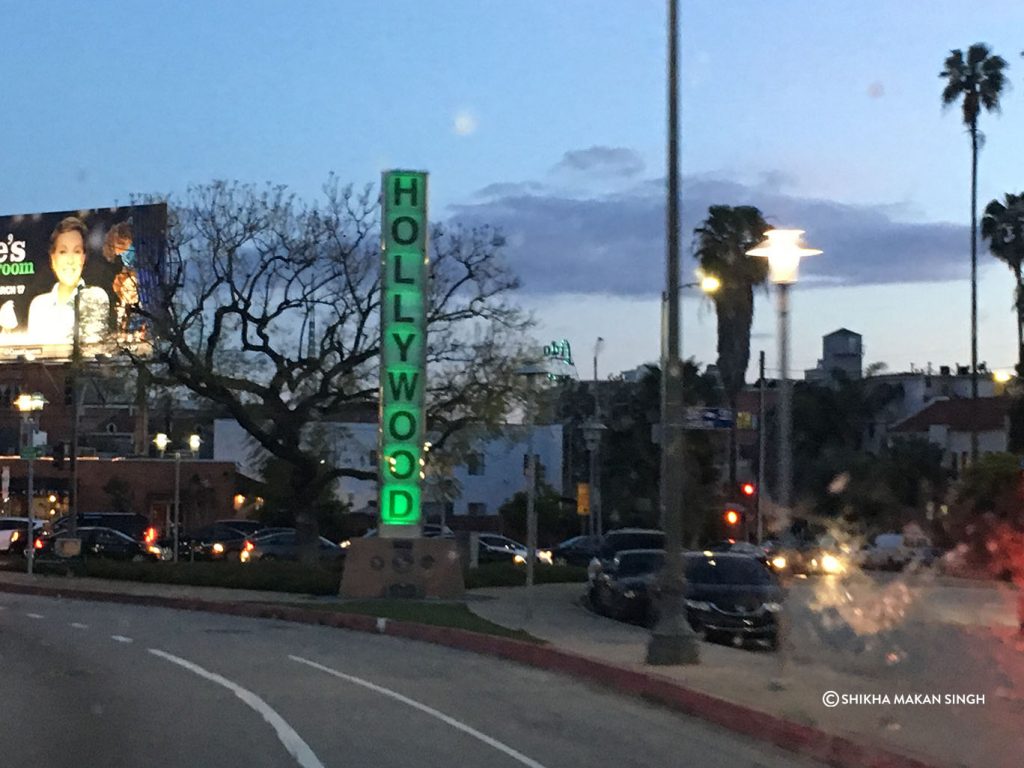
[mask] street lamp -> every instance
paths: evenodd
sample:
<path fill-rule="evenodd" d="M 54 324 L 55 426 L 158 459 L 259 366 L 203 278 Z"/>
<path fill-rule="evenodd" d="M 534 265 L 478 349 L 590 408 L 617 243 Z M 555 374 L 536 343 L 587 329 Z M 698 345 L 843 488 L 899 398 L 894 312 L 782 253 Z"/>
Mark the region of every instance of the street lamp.
<path fill-rule="evenodd" d="M 590 511 L 590 535 L 599 536 L 603 534 L 603 528 L 600 486 L 600 466 L 599 462 L 602 433 L 607 429 L 595 416 L 583 424 L 584 441 L 589 454 Z"/>
<path fill-rule="evenodd" d="M 27 526 L 25 547 L 27 573 L 32 575 L 34 563 L 34 482 L 35 434 L 36 428 L 35 415 L 42 411 L 47 402 L 43 395 L 38 393 L 22 393 L 15 399 L 15 406 L 21 414 L 23 426 L 23 440 L 22 457 L 27 460 Z"/>
<path fill-rule="evenodd" d="M 534 407 L 533 398 L 535 387 L 534 382 L 540 377 L 546 378 L 549 373 L 548 367 L 543 364 L 530 363 L 519 367 L 515 373 L 525 378 L 527 385 L 526 420 L 527 432 L 527 552 L 526 575 L 526 620 L 531 620 L 533 616 L 533 601 L 534 570 L 537 548 L 537 518 L 535 506 L 536 480 L 536 459 L 534 451 Z"/>
<path fill-rule="evenodd" d="M 180 470 L 181 450 L 175 450 L 174 455 L 175 464 L 174 468 L 173 535 L 173 562 L 177 563 L 179 559 L 180 525 Z M 167 434 L 161 432 L 156 434 L 153 441 L 162 459 L 171 442 Z M 191 434 L 186 442 L 193 457 L 199 452 L 202 441 L 198 434 Z"/>
<path fill-rule="evenodd" d="M 773 229 L 766 232 L 764 241 L 756 247 L 747 251 L 747 255 L 765 257 L 769 260 L 769 279 L 778 286 L 777 294 L 780 380 L 779 447 L 778 501 L 783 510 L 788 512 L 792 501 L 792 447 L 791 442 L 792 420 L 792 394 L 788 377 L 789 317 L 788 293 L 790 285 L 797 283 L 799 264 L 801 257 L 822 254 L 821 250 L 804 247 L 801 243 L 802 230 L 792 229 Z"/>

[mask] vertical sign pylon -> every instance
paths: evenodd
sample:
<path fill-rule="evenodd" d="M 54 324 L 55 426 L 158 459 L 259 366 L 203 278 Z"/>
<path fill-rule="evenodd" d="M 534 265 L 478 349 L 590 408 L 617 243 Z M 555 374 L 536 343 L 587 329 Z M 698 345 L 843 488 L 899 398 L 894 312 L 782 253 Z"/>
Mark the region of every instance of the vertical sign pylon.
<path fill-rule="evenodd" d="M 426 322 L 429 271 L 427 201 L 427 172 L 386 171 L 382 178 L 381 336 L 379 488 L 380 534 L 385 537 L 410 538 L 419 536 L 422 528 L 421 490 L 425 431 L 426 341 Z"/>

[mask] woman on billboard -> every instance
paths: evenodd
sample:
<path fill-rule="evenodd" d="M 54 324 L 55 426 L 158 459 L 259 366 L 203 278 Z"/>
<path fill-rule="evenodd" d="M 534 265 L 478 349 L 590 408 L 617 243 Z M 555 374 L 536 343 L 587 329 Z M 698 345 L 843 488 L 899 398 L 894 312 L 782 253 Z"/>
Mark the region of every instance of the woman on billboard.
<path fill-rule="evenodd" d="M 78 217 L 67 217 L 58 224 L 50 238 L 50 265 L 57 281 L 49 292 L 36 296 L 30 304 L 28 316 L 28 334 L 36 341 L 42 343 L 72 343 L 75 323 L 75 295 L 79 292 L 79 329 L 82 342 L 89 343 L 102 340 L 108 332 L 109 310 L 109 296 L 102 288 L 85 286 L 82 276 L 87 256 L 85 247 L 87 228 Z"/>

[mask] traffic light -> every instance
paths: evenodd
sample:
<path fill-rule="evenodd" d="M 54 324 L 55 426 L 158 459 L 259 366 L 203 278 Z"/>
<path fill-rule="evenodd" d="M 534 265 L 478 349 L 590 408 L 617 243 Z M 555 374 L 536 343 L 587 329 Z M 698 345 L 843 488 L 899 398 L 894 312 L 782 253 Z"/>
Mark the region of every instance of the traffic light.
<path fill-rule="evenodd" d="M 52 450 L 53 468 L 56 469 L 63 469 L 65 457 L 65 444 L 61 442 L 54 445 Z"/>
<path fill-rule="evenodd" d="M 750 499 L 756 495 L 757 489 L 756 484 L 749 482 L 745 482 L 740 485 L 740 491 L 743 497 Z"/>
<path fill-rule="evenodd" d="M 723 520 L 728 529 L 735 529 L 742 521 L 742 514 L 739 510 L 732 508 L 727 508 L 723 515 Z"/>

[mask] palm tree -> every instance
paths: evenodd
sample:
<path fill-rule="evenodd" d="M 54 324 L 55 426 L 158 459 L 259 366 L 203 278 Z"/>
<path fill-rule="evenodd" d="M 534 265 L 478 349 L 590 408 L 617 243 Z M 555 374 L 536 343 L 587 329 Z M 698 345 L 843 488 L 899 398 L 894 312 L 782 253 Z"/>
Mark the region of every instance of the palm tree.
<path fill-rule="evenodd" d="M 1024 376 L 1024 282 L 1022 282 L 1022 268 L 1024 268 L 1024 192 L 1018 195 L 1007 193 L 1004 197 L 1004 203 L 994 199 L 986 206 L 981 223 L 981 237 L 988 241 L 991 253 L 997 258 L 1005 262 L 1013 272 L 1015 279 L 1015 304 L 1017 316 L 1018 360 L 1016 368 L 1018 376 Z"/>
<path fill-rule="evenodd" d="M 719 278 L 722 286 L 712 295 L 717 317 L 717 364 L 728 404 L 735 414 L 738 394 L 743 388 L 750 355 L 750 340 L 753 315 L 753 286 L 764 284 L 768 275 L 768 259 L 749 256 L 745 253 L 761 241 L 769 227 L 762 214 L 755 206 L 710 206 L 706 220 L 695 230 L 696 244 L 694 255 L 703 271 Z M 730 432 L 729 479 L 733 488 L 736 484 L 736 419 Z"/>
<path fill-rule="evenodd" d="M 972 372 L 972 401 L 976 402 L 978 394 L 977 375 L 977 161 L 980 141 L 982 137 L 978 129 L 978 119 L 982 109 L 998 112 L 1000 98 L 1006 83 L 1004 72 L 1008 65 L 1004 59 L 991 53 L 989 47 L 983 43 L 976 43 L 969 47 L 966 58 L 960 49 L 952 50 L 944 63 L 944 69 L 938 76 L 947 80 L 941 96 L 945 108 L 962 99 L 963 120 L 971 137 L 972 157 L 971 192 L 971 350 Z M 978 434 L 972 419 L 971 446 L 972 463 L 978 459 Z"/>

